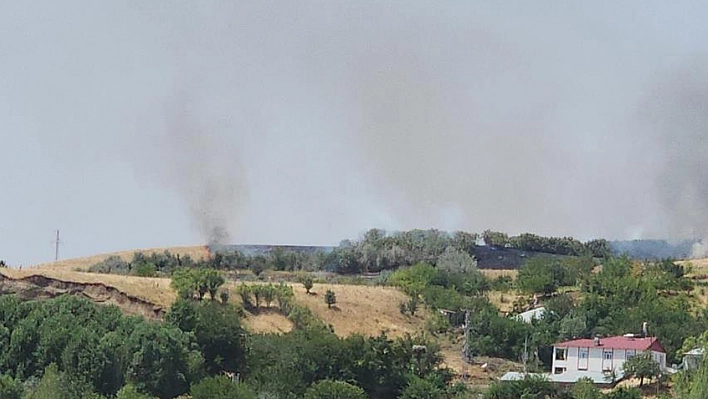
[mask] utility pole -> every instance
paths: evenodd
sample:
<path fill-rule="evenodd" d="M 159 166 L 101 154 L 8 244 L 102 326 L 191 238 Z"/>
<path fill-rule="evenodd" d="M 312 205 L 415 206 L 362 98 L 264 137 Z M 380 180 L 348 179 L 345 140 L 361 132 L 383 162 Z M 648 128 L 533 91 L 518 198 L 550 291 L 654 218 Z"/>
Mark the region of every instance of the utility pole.
<path fill-rule="evenodd" d="M 472 364 L 473 360 L 472 352 L 470 348 L 470 336 L 469 329 L 470 317 L 470 313 L 469 309 L 465 310 L 464 334 L 464 342 L 463 355 L 465 360 L 468 364 Z"/>
<path fill-rule="evenodd" d="M 56 233 L 56 238 L 54 242 L 53 242 L 55 245 L 55 262 L 58 261 L 59 255 L 59 246 L 61 242 L 60 237 L 60 232 L 57 228 Z"/>

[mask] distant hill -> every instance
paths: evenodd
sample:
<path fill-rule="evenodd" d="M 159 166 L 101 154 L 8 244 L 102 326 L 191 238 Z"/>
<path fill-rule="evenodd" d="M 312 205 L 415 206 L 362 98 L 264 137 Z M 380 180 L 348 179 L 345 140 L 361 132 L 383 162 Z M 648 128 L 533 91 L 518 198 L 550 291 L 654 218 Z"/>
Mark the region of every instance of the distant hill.
<path fill-rule="evenodd" d="M 626 255 L 633 259 L 644 260 L 656 260 L 669 258 L 678 259 L 688 259 L 691 255 L 692 246 L 699 241 L 695 240 L 685 240 L 675 243 L 671 243 L 665 240 L 629 240 L 625 241 L 612 241 L 609 243 L 612 250 L 615 255 Z"/>

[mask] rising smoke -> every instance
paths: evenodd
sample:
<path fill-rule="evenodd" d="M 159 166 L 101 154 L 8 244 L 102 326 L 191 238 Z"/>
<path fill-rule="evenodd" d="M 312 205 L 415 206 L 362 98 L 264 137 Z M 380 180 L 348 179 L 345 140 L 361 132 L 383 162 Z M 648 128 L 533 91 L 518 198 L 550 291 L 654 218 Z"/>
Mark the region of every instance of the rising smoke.
<path fill-rule="evenodd" d="M 683 239 L 708 236 L 708 162 L 706 138 L 707 109 L 705 64 L 686 66 L 687 52 L 664 62 L 674 45 L 665 46 L 650 19 L 625 32 L 626 20 L 638 10 L 571 7 L 546 10 L 530 5 L 522 9 L 476 5 L 429 8 L 412 4 L 371 5 L 326 3 L 318 7 L 272 7 L 255 3 L 211 13 L 200 23 L 190 21 L 191 30 L 180 47 L 181 80 L 190 82 L 203 101 L 182 105 L 169 113 L 168 134 L 163 142 L 168 167 L 167 182 L 188 204 L 192 218 L 206 240 L 226 241 L 235 230 L 264 231 L 262 241 L 331 243 L 375 227 L 398 229 L 434 227 L 475 231 L 491 228 L 514 234 L 529 231 L 547 235 L 571 235 L 584 239 L 603 237 L 614 239 L 655 238 Z M 234 119 L 243 119 L 247 105 L 267 123 L 257 126 L 249 137 L 233 126 L 219 127 L 201 110 L 216 102 Z M 261 152 L 244 164 L 242 145 Z M 268 181 L 259 185 L 243 179 L 244 171 Z M 262 217 L 238 221 L 239 208 Z"/>
<path fill-rule="evenodd" d="M 655 160 L 660 166 L 656 179 L 656 187 L 661 208 L 666 214 L 668 236 L 682 238 L 701 238 L 702 240 L 693 246 L 692 257 L 704 257 L 708 255 L 708 62 L 704 60 L 696 60 L 683 67 L 660 84 L 647 102 L 649 126 L 648 131 L 658 145 L 660 157 Z"/>
<path fill-rule="evenodd" d="M 230 243 L 230 234 L 234 229 L 244 193 L 239 147 L 233 135 L 224 133 L 225 127 L 211 121 L 201 121 L 190 101 L 183 101 L 169 108 L 166 114 L 166 130 L 156 151 L 161 156 L 163 176 L 163 183 L 176 192 L 188 207 L 191 221 L 202 237 L 210 245 L 214 245 Z"/>

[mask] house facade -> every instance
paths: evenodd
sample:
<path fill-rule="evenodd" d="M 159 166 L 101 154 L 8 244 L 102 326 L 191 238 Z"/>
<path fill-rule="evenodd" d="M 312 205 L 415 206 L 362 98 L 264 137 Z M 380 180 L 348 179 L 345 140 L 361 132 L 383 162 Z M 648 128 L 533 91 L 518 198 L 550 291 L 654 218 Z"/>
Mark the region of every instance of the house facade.
<path fill-rule="evenodd" d="M 642 352 L 650 351 L 653 359 L 658 363 L 662 371 L 666 369 L 666 353 L 656 337 L 637 337 L 629 335 L 603 338 L 573 340 L 554 344 L 553 363 L 551 371 L 551 380 L 559 382 L 572 383 L 583 377 L 591 378 L 597 384 L 608 383 L 608 376 L 614 375 L 615 379 L 620 379 L 624 376 L 623 367 L 625 361 Z"/>

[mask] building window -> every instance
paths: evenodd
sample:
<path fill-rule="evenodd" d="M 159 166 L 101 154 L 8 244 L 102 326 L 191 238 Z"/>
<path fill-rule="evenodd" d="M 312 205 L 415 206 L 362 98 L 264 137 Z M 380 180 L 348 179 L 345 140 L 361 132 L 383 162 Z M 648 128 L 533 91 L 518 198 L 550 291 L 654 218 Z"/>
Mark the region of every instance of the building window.
<path fill-rule="evenodd" d="M 563 348 L 557 348 L 555 352 L 555 360 L 566 360 L 566 353 L 567 349 Z"/>
<path fill-rule="evenodd" d="M 588 348 L 580 348 L 579 351 L 579 358 L 582 359 L 587 359 L 588 357 Z"/>
<path fill-rule="evenodd" d="M 613 351 L 611 350 L 604 350 L 603 352 L 603 356 L 605 360 L 612 360 L 613 356 Z"/>
<path fill-rule="evenodd" d="M 626 353 L 626 360 L 628 360 L 636 356 L 636 351 L 634 350 L 627 350 Z"/>
<path fill-rule="evenodd" d="M 557 367 L 554 370 L 554 374 L 560 374 L 564 373 L 566 369 L 565 368 Z"/>

